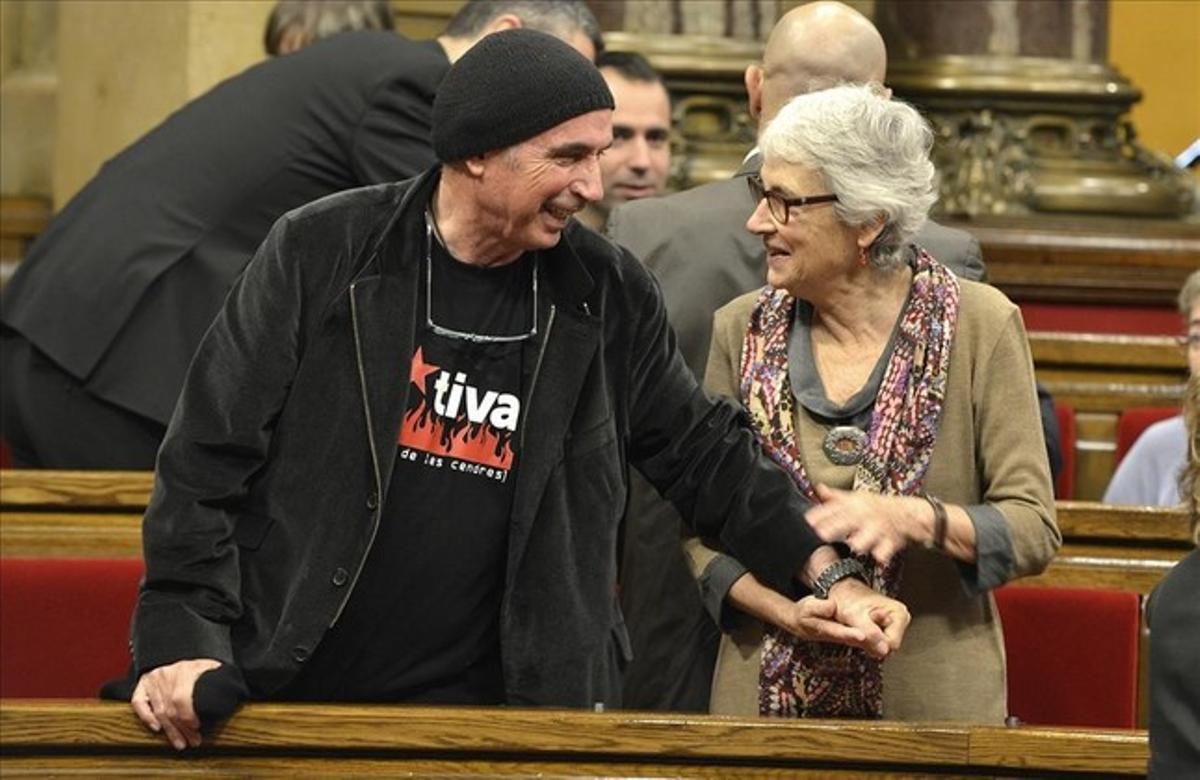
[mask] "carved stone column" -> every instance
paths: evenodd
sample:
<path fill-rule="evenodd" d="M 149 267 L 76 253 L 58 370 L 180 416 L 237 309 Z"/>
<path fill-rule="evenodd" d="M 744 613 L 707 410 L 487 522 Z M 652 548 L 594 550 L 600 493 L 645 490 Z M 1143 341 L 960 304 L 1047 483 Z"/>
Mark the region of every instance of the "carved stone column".
<path fill-rule="evenodd" d="M 1173 217 L 1188 213 L 1193 199 L 1193 183 L 1166 160 L 1140 147 L 1126 114 L 1142 93 L 1106 63 L 1108 10 L 1106 0 L 1064 0 L 1060 2 L 1018 2 L 1014 0 L 875 0 L 875 20 L 889 47 L 889 83 L 898 95 L 919 105 L 937 130 L 936 162 L 942 175 L 940 212 L 949 216 L 1088 214 Z"/>

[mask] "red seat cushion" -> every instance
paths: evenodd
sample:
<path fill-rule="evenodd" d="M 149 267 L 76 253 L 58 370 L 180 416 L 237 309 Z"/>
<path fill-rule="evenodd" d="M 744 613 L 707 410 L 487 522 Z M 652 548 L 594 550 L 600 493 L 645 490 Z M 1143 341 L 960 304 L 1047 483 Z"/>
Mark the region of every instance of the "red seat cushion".
<path fill-rule="evenodd" d="M 1123 410 L 1119 416 L 1117 427 L 1117 439 L 1115 455 L 1115 463 L 1119 464 L 1144 430 L 1150 426 L 1158 422 L 1180 414 L 1180 409 L 1171 407 L 1136 407 Z"/>
<path fill-rule="evenodd" d="M 1130 728 L 1136 727 L 1140 601 L 1137 593 L 1082 589 L 1027 587 L 1003 587 L 994 592 L 1002 620 L 1007 658 L 1009 713 L 1029 725 Z"/>
<path fill-rule="evenodd" d="M 140 559 L 1 558 L 0 563 L 0 697 L 95 697 L 102 683 L 125 674 L 130 658 L 128 646 L 129 626 L 144 565 Z"/>
<path fill-rule="evenodd" d="M 1075 410 L 1071 405 L 1055 402 L 1054 407 L 1059 430 L 1062 461 L 1060 472 L 1055 482 L 1055 498 L 1065 500 L 1074 499 L 1076 459 L 1076 442 L 1077 436 Z"/>

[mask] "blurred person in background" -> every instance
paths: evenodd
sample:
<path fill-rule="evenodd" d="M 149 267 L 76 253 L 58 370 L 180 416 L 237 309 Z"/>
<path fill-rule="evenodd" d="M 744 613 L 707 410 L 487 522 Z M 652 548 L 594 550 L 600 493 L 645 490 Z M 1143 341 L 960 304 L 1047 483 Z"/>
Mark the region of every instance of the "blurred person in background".
<path fill-rule="evenodd" d="M 1185 502 L 1186 496 L 1180 489 L 1179 475 L 1187 462 L 1188 442 L 1184 415 L 1178 415 L 1148 426 L 1137 439 L 1118 466 L 1105 492 L 1103 502 L 1114 504 L 1158 506 L 1177 506 Z M 1200 269 L 1188 276 L 1178 296 L 1178 305 L 1185 322 L 1188 366 L 1192 377 L 1200 376 Z"/>
<path fill-rule="evenodd" d="M 391 3 L 387 0 L 281 0 L 272 9 L 264 34 L 264 49 L 269 56 L 277 56 L 294 52 L 315 41 L 342 32 L 361 29 L 395 30 Z"/>
<path fill-rule="evenodd" d="M 604 195 L 600 201 L 591 204 L 580 213 L 579 219 L 597 231 L 602 231 L 612 209 L 624 202 L 661 195 L 665 190 L 669 173 L 671 157 L 670 139 L 671 111 L 669 94 L 661 77 L 643 56 L 634 52 L 604 52 L 597 59 L 596 64 L 613 94 L 616 106 L 613 116 L 613 143 L 600 159 Z"/>

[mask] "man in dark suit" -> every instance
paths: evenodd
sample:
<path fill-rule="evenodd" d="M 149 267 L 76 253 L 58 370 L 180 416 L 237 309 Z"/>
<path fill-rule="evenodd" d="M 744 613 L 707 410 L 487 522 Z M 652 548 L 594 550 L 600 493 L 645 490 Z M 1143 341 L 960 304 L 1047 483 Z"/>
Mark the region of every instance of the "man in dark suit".
<path fill-rule="evenodd" d="M 528 26 L 554 34 L 593 58 L 600 40 L 598 24 L 582 0 L 471 2 L 466 4 L 438 40 L 414 42 L 387 31 L 361 31 L 338 34 L 246 70 L 182 108 L 110 161 L 49 225 L 5 288 L 3 299 L 2 365 L 3 431 L 18 465 L 55 468 L 151 468 L 194 350 L 230 287 L 279 215 L 336 191 L 411 177 L 436 161 L 429 140 L 431 107 L 437 86 L 452 62 L 483 36 L 501 29 Z"/>
<path fill-rule="evenodd" d="M 686 363 L 702 379 L 708 355 L 713 312 L 732 299 L 766 283 L 763 242 L 744 226 L 755 206 L 745 179 L 759 170 L 760 159 L 755 149 L 732 179 L 709 184 L 672 195 L 626 203 L 611 212 L 607 235 L 642 259 L 660 282 L 670 320 Z M 679 526 L 674 509 L 634 474 L 627 518 L 622 578 L 622 599 L 635 656 L 626 673 L 625 703 L 632 708 L 705 711 L 719 631 L 702 609 L 699 593 L 670 528 Z M 775 24 L 765 49 L 763 63 L 748 66 L 745 77 L 750 112 L 762 129 L 791 97 L 843 83 L 883 82 L 886 75 L 886 51 L 882 37 L 867 18 L 840 2 L 816 2 L 793 9 Z M 915 240 L 962 277 L 978 280 L 986 276 L 978 242 L 967 233 L 928 223 Z"/>

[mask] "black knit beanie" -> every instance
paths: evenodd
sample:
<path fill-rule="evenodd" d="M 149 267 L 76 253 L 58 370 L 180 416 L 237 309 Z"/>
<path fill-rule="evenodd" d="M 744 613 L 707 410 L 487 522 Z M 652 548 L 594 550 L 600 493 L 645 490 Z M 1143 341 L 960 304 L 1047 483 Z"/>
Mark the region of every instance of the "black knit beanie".
<path fill-rule="evenodd" d="M 433 147 L 440 161 L 453 162 L 520 143 L 577 116 L 597 110 L 615 108 L 611 91 L 594 64 L 559 38 L 534 30 L 519 28 L 489 34 L 469 49 L 450 69 L 438 89 L 433 108 Z"/>

